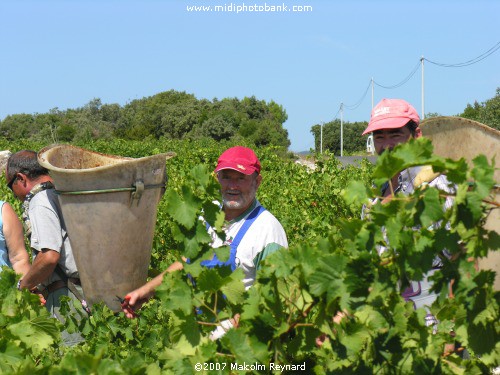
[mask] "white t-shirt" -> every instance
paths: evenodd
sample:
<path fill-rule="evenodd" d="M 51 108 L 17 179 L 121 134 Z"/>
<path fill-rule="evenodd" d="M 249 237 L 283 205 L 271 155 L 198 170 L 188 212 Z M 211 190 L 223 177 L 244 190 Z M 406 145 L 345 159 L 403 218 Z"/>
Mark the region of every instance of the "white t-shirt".
<path fill-rule="evenodd" d="M 246 290 L 254 283 L 256 277 L 256 272 L 259 267 L 260 263 L 266 256 L 282 247 L 288 248 L 288 244 L 286 234 L 281 224 L 269 211 L 266 210 L 257 217 L 241 240 L 236 252 L 236 266 L 242 269 L 245 275 L 243 280 Z M 227 245 L 230 245 L 243 225 L 245 220 L 256 207 L 261 205 L 256 199 L 249 208 L 240 216 L 228 222 L 224 225 L 223 229 L 226 234 L 226 241 L 224 242 L 218 237 L 213 229 L 209 227 L 208 232 L 212 238 L 212 247 L 216 248 Z"/>

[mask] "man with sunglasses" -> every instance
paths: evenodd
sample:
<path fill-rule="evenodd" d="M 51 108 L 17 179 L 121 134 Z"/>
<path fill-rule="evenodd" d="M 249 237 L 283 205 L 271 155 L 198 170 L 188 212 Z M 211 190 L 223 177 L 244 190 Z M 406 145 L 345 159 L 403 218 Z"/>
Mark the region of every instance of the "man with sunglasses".
<path fill-rule="evenodd" d="M 61 296 L 67 296 L 74 300 L 84 302 L 78 273 L 59 204 L 48 170 L 39 165 L 36 151 L 23 150 L 11 155 L 7 163 L 6 174 L 8 186 L 17 198 L 23 202 L 23 212 L 22 217 L 26 235 L 29 240 L 34 259 L 30 270 L 23 276 L 18 285 L 18 289 L 25 288 L 42 295 L 45 299 L 47 308 L 53 316 L 63 321 L 59 313 Z M 66 345 L 73 345 L 83 340 L 79 333 L 71 334 L 63 332 L 63 340 Z"/>

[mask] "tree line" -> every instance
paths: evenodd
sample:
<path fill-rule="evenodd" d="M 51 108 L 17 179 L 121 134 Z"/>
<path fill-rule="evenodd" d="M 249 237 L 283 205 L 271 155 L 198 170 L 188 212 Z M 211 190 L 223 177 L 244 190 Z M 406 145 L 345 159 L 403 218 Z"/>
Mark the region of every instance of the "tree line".
<path fill-rule="evenodd" d="M 152 96 L 134 100 L 122 106 L 118 104 L 103 104 L 99 98 L 95 98 L 81 108 L 62 110 L 55 108 L 46 113 L 26 114 L 13 114 L 0 121 L 0 136 L 11 141 L 22 139 L 46 142 L 87 142 L 92 140 L 117 138 L 135 140 L 141 140 L 149 138 L 188 139 L 211 138 L 217 140 L 239 140 L 261 146 L 273 145 L 288 148 L 290 144 L 287 130 L 282 126 L 288 117 L 284 108 L 273 101 L 259 100 L 254 96 L 241 99 L 231 98 L 209 100 L 205 99 L 198 99 L 192 94 L 170 90 Z"/>
<path fill-rule="evenodd" d="M 481 103 L 475 101 L 474 104 L 468 104 L 461 114 L 455 115 L 477 121 L 500 131 L 500 88 L 497 88 L 496 95 L 492 98 Z M 343 149 L 345 154 L 363 154 L 366 150 L 366 137 L 360 136 L 368 124 L 367 120 L 362 122 L 343 122 Z M 341 144 L 340 146 L 341 121 L 336 119 L 327 123 L 323 124 L 323 150 L 328 150 L 336 155 L 340 155 Z M 315 124 L 310 128 L 315 140 L 315 151 L 319 153 L 321 146 L 321 124 Z M 425 118 L 441 116 L 439 113 L 427 113 Z"/>
<path fill-rule="evenodd" d="M 103 104 L 99 98 L 95 98 L 81 108 L 62 110 L 55 108 L 46 113 L 24 114 L 13 114 L 0 121 L 0 137 L 13 142 L 22 139 L 47 143 L 68 142 L 88 142 L 93 140 L 118 138 L 131 140 L 158 139 L 197 139 L 210 138 L 218 141 L 227 140 L 253 144 L 258 147 L 272 145 L 287 149 L 290 145 L 287 131 L 283 125 L 289 117 L 282 106 L 273 101 L 266 102 L 255 97 L 214 99 L 198 99 L 192 94 L 170 90 L 152 96 L 134 100 L 122 106 L 118 104 Z M 459 116 L 477 121 L 496 129 L 500 129 L 500 88 L 497 88 L 495 97 L 480 103 L 469 104 Z M 343 149 L 346 154 L 363 154 L 366 149 L 366 137 L 360 137 L 367 124 L 366 120 L 361 122 L 343 122 Z M 340 120 L 336 119 L 323 125 L 323 150 L 328 150 L 336 155 L 340 155 Z M 315 140 L 315 151 L 320 152 L 321 136 L 321 125 L 315 124 L 310 128 Z M 426 118 L 441 115 L 437 113 L 427 113 Z"/>

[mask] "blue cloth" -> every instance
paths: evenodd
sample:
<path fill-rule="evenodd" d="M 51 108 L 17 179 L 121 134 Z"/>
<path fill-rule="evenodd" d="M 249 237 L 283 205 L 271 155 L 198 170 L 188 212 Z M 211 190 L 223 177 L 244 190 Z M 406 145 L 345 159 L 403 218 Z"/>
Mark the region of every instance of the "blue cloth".
<path fill-rule="evenodd" d="M 242 226 L 239 230 L 236 236 L 233 240 L 230 245 L 230 255 L 227 261 L 223 262 L 218 259 L 216 253 L 211 260 L 206 260 L 201 262 L 200 264 L 205 267 L 210 268 L 225 266 L 230 266 L 232 272 L 237 268 L 236 261 L 236 254 L 239 244 L 246 233 L 250 227 L 260 214 L 266 210 L 263 206 L 257 206 L 248 216 Z M 193 285 L 194 287 L 195 282 L 191 275 L 187 274 L 188 277 Z M 198 307 L 196 307 L 196 313 L 199 315 L 204 312 Z M 207 222 L 207 231 L 210 227 Z M 187 263 L 190 263 L 189 259 L 187 259 Z M 222 296 L 226 299 L 225 295 Z"/>
<path fill-rule="evenodd" d="M 7 247 L 6 242 L 3 231 L 3 221 L 1 213 L 2 209 L 5 202 L 4 201 L 0 201 L 0 267 L 3 266 L 7 266 L 12 268 L 12 266 L 9 259 Z"/>
<path fill-rule="evenodd" d="M 230 266 L 233 272 L 237 267 L 236 262 L 236 254 L 239 244 L 250 227 L 260 214 L 266 210 L 263 206 L 257 206 L 248 216 L 242 226 L 233 240 L 230 245 L 230 255 L 227 261 L 223 262 L 219 260 L 215 253 L 211 260 L 206 260 L 201 262 L 200 264 L 205 267 L 210 268 L 225 266 Z"/>

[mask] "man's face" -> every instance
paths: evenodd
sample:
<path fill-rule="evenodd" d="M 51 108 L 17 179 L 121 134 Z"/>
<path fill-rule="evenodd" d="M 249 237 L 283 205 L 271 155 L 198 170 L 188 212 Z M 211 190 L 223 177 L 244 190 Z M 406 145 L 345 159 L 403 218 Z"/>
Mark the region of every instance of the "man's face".
<path fill-rule="evenodd" d="M 221 191 L 224 208 L 234 210 L 246 210 L 251 204 L 255 198 L 257 190 L 261 181 L 261 176 L 256 174 L 248 175 L 229 169 L 224 169 L 218 172 L 218 180 L 221 186 Z"/>
<path fill-rule="evenodd" d="M 410 131 L 407 126 L 402 126 L 404 127 L 393 129 L 386 129 L 376 130 L 373 134 L 374 143 L 375 149 L 378 155 L 380 155 L 386 150 L 390 151 L 398 144 L 407 142 L 412 136 Z"/>
<path fill-rule="evenodd" d="M 19 200 L 24 201 L 25 198 L 27 194 L 27 192 L 22 183 L 22 182 L 25 178 L 25 176 L 19 173 L 13 175 L 9 177 L 9 174 L 7 169 L 6 168 L 5 175 L 7 179 L 7 184 L 9 188 L 10 189 L 11 189 L 13 193 Z"/>

